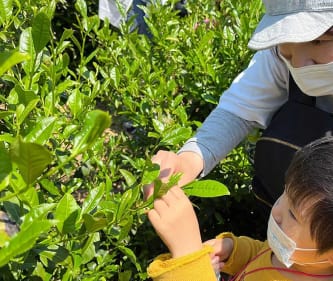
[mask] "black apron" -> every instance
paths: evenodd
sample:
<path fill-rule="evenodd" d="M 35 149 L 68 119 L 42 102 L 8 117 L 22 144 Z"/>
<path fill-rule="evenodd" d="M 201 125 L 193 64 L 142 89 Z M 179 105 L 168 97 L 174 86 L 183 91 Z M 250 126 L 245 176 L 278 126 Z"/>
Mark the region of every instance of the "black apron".
<path fill-rule="evenodd" d="M 316 139 L 326 136 L 332 135 L 333 125 L 333 119 L 332 114 L 316 108 L 316 98 L 304 94 L 295 83 L 291 75 L 289 75 L 289 97 L 287 102 L 276 112 L 267 128 L 263 132 L 261 137 L 256 144 L 254 159 L 255 175 L 253 179 L 253 191 L 257 197 L 269 205 L 273 205 L 277 198 L 283 193 L 284 187 L 284 179 L 285 173 L 294 154 L 298 149 Z"/>

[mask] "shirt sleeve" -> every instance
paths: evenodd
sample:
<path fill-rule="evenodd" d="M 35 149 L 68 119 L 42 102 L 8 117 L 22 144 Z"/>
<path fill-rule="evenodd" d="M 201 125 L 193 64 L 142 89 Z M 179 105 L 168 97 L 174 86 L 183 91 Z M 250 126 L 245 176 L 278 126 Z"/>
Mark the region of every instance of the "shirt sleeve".
<path fill-rule="evenodd" d="M 187 141 L 178 153 L 189 151 L 197 153 L 203 160 L 204 164 L 204 168 L 200 176 L 202 177 L 206 175 L 235 147 L 255 128 L 266 128 L 275 112 L 285 103 L 288 97 L 288 85 L 289 81 L 288 70 L 284 63 L 278 56 L 275 48 L 272 49 L 260 51 L 255 54 L 248 67 L 234 80 L 229 89 L 225 91 L 221 97 L 218 105 L 205 120 L 202 125 L 197 131 L 194 137 Z"/>
<path fill-rule="evenodd" d="M 257 52 L 253 57 L 248 67 L 243 72 L 238 75 L 229 88 L 222 94 L 218 107 L 230 112 L 246 120 L 256 122 L 264 128 L 266 128 L 275 112 L 288 100 L 288 93 L 289 73 L 286 65 L 279 57 L 275 47 Z"/>
<path fill-rule="evenodd" d="M 164 254 L 157 257 L 149 266 L 147 271 L 149 276 L 155 281 L 216 281 L 216 276 L 212 265 L 210 259 L 209 253 L 212 252 L 212 248 L 209 246 L 204 246 L 201 250 L 182 257 L 176 258 L 171 258 L 170 254 Z"/>
<path fill-rule="evenodd" d="M 244 236 L 236 237 L 231 233 L 227 232 L 219 235 L 215 238 L 229 238 L 233 239 L 234 246 L 231 254 L 225 264 L 222 270 L 224 272 L 231 275 L 234 275 L 241 271 L 248 262 L 253 258 L 261 251 L 265 244 L 265 242 L 253 239 L 249 237 Z"/>
<path fill-rule="evenodd" d="M 201 172 L 200 177 L 207 175 L 216 165 L 220 161 L 236 146 L 252 131 L 254 127 L 258 126 L 255 122 L 251 122 L 243 119 L 231 113 L 220 108 L 215 108 L 197 131 L 195 136 L 187 141 L 184 145 L 178 152 L 179 153 L 187 151 L 195 152 L 203 159 L 204 165 L 203 171 Z"/>
<path fill-rule="evenodd" d="M 109 20 L 112 25 L 118 28 L 120 27 L 121 22 L 126 20 L 126 13 L 127 13 L 132 3 L 132 0 L 120 0 L 119 3 L 125 13 L 125 15 L 122 15 L 118 8 L 117 3 L 115 0 L 99 0 L 99 5 L 98 12 L 99 18 L 103 20 L 106 18 Z"/>

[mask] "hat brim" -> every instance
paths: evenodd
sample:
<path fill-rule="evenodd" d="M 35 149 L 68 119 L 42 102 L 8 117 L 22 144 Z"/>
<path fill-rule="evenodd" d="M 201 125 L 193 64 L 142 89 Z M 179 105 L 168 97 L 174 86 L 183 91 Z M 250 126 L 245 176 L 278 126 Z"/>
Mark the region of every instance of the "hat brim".
<path fill-rule="evenodd" d="M 324 34 L 327 30 L 333 26 L 333 12 L 300 12 L 289 14 L 277 15 L 273 16 L 265 14 L 256 29 L 248 44 L 249 48 L 256 50 L 266 49 L 282 43 L 291 43 L 308 42 L 313 40 Z"/>

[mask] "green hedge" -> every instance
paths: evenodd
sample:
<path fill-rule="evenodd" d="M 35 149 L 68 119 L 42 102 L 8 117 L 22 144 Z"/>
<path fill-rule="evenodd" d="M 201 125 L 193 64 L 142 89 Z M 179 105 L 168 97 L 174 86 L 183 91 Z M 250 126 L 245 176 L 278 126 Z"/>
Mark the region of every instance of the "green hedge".
<path fill-rule="evenodd" d="M 146 7 L 147 22 L 152 34 L 151 39 L 135 32 L 128 33 L 130 23 L 117 30 L 98 18 L 96 1 L 37 0 L 21 1 L 0 0 L 0 163 L 0 193 L 1 224 L 0 231 L 0 280 L 146 280 L 146 265 L 165 248 L 147 221 L 145 210 L 147 203 L 142 200 L 142 186 L 156 179 L 159 170 L 149 160 L 159 148 L 177 150 L 193 133 L 217 103 L 220 96 L 237 74 L 247 66 L 252 54 L 247 48 L 247 42 L 262 13 L 261 1 L 191 1 L 187 2 L 188 16 L 179 18 L 172 5 Z M 230 154 L 223 165 L 217 167 L 210 176 L 226 184 L 231 192 L 229 197 L 206 199 L 193 198 L 199 207 L 198 214 L 203 230 L 203 236 L 208 238 L 220 229 L 229 228 L 237 232 L 249 227 L 245 225 L 238 229 L 228 222 L 240 212 L 244 218 L 253 216 L 253 199 L 249 192 L 251 169 L 247 154 L 251 145 L 246 142 Z M 247 209 L 238 210 L 240 200 L 245 200 Z M 203 23 L 209 18 L 210 24 Z"/>

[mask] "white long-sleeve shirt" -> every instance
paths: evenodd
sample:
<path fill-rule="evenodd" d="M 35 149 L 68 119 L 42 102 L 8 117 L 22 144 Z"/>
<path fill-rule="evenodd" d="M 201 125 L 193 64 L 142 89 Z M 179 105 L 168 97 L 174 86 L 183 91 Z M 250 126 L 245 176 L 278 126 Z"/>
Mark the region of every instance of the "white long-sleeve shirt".
<path fill-rule="evenodd" d="M 187 141 L 178 153 L 185 151 L 191 151 L 200 155 L 204 162 L 204 169 L 200 176 L 205 176 L 236 146 L 255 128 L 266 128 L 269 124 L 274 114 L 288 99 L 289 73 L 286 65 L 279 57 L 275 47 L 270 49 L 259 51 L 254 55 L 248 67 L 241 73 L 236 78 L 228 89 L 223 93 L 217 106 L 206 119 L 198 130 L 195 136 Z M 333 95 L 317 97 L 316 106 L 328 112 L 333 112 Z"/>
<path fill-rule="evenodd" d="M 129 12 L 133 3 L 133 0 L 99 0 L 99 9 L 98 13 L 100 18 L 103 19 L 107 18 L 113 26 L 119 28 L 122 22 L 124 22 L 127 20 Z M 158 1 L 163 5 L 168 1 L 166 0 L 142 0 L 142 2 L 146 3 L 150 2 L 154 2 Z"/>

